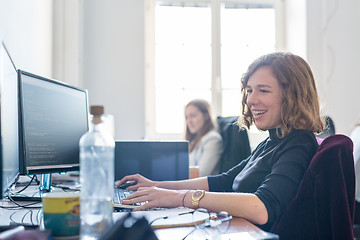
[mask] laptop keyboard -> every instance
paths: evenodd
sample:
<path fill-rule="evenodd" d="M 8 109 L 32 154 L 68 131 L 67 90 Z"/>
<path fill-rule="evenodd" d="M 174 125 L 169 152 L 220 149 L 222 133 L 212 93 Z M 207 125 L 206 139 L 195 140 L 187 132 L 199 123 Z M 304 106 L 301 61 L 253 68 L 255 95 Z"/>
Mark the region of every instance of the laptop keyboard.
<path fill-rule="evenodd" d="M 136 192 L 134 191 L 128 190 L 121 188 L 114 187 L 114 195 L 113 199 L 114 211 L 119 212 L 128 212 L 132 211 L 132 209 L 145 203 L 145 202 L 133 204 L 134 205 L 123 204 L 122 205 L 121 200 L 130 195 Z M 160 210 L 167 209 L 169 208 L 165 208 L 155 207 L 157 208 L 146 209 L 149 210 Z"/>
<path fill-rule="evenodd" d="M 121 203 L 121 200 L 130 195 L 134 193 L 135 191 L 128 190 L 121 188 L 116 188 L 115 186 L 114 191 L 114 195 L 113 199 L 114 209 L 118 211 L 119 210 L 124 209 L 128 209 L 130 210 L 136 207 L 141 205 L 143 203 L 138 203 L 131 205 L 126 205 Z"/>
<path fill-rule="evenodd" d="M 114 191 L 113 203 L 117 204 L 121 204 L 121 200 L 134 193 L 135 191 L 128 190 L 120 188 L 116 188 L 115 186 Z"/>

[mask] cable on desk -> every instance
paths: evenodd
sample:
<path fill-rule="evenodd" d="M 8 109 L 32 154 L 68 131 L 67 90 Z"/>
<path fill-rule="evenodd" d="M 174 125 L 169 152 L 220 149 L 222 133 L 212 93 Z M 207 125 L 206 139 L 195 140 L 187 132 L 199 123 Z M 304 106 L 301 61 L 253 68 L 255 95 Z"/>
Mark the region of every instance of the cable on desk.
<path fill-rule="evenodd" d="M 16 193 L 20 193 L 29 187 L 33 181 L 35 179 L 36 175 L 33 175 L 30 181 L 20 190 L 15 192 Z"/>
<path fill-rule="evenodd" d="M 18 210 L 22 208 L 32 208 L 39 209 L 42 207 L 38 206 L 40 207 L 35 206 L 31 207 L 27 207 L 30 205 L 34 205 L 39 203 L 33 203 L 25 205 L 24 206 L 16 203 L 17 206 L 0 206 L 0 208 L 8 210 Z"/>
<path fill-rule="evenodd" d="M 65 192 L 71 191 L 72 192 L 76 192 L 81 190 L 78 188 L 71 188 L 66 186 L 56 185 L 53 184 L 52 187 L 56 188 L 60 188 L 61 189 Z"/>
<path fill-rule="evenodd" d="M 39 196 L 40 197 L 34 197 L 35 193 L 33 196 L 21 195 L 11 195 L 11 197 L 13 201 L 17 201 L 17 202 L 19 201 L 24 202 L 22 201 L 30 202 L 28 201 L 33 202 L 41 202 L 42 200 L 43 199 Z"/>
<path fill-rule="evenodd" d="M 34 224 L 32 218 L 32 210 L 28 210 L 23 216 L 21 220 L 21 224 L 25 224 L 24 220 L 26 216 L 30 213 L 30 221 L 33 226 Z"/>
<path fill-rule="evenodd" d="M 20 225 L 25 227 L 28 228 L 34 229 L 39 227 L 41 225 L 39 224 L 35 224 L 33 220 L 33 210 L 28 210 L 22 217 L 21 222 L 18 222 L 13 219 L 14 215 L 18 213 L 20 214 L 22 212 L 13 212 L 9 217 L 10 221 L 10 225 Z M 27 223 L 24 221 L 26 216 L 26 215 L 30 214 L 30 219 L 31 223 Z M 38 214 L 40 211 L 39 209 Z"/>
<path fill-rule="evenodd" d="M 37 225 L 40 226 L 41 226 L 42 221 L 43 219 L 43 215 L 42 217 L 43 213 L 42 215 L 43 210 L 41 209 L 40 209 L 37 214 L 37 218 L 36 216 L 37 221 Z"/>
<path fill-rule="evenodd" d="M 18 212 L 14 212 L 10 215 L 9 219 L 10 218 L 11 223 L 18 224 L 17 222 L 13 220 L 13 215 L 14 215 Z"/>
<path fill-rule="evenodd" d="M 187 232 L 187 235 L 180 240 L 184 240 L 190 235 L 198 228 L 194 227 L 188 234 Z"/>
<path fill-rule="evenodd" d="M 177 213 L 166 216 L 159 217 L 152 220 L 149 224 L 150 226 L 156 221 L 162 219 L 167 219 L 173 217 L 184 215 L 189 214 L 191 214 L 195 211 L 193 210 L 190 211 L 181 213 Z"/>
<path fill-rule="evenodd" d="M 14 201 L 18 201 L 37 202 L 41 202 L 42 200 L 41 196 L 34 196 L 38 194 L 42 195 L 41 194 L 40 192 L 35 192 L 31 195 L 27 195 L 11 192 L 10 191 L 7 197 L 7 198 L 11 198 L 13 202 Z"/>
<path fill-rule="evenodd" d="M 7 196 L 8 199 L 17 206 L 7 206 L 9 207 L 0 206 L 1 208 L 6 209 L 11 209 L 28 208 L 43 208 L 40 206 L 32 206 L 38 204 L 39 204 L 39 202 L 35 202 L 23 205 L 20 204 L 15 201 L 10 197 L 12 196 Z"/>

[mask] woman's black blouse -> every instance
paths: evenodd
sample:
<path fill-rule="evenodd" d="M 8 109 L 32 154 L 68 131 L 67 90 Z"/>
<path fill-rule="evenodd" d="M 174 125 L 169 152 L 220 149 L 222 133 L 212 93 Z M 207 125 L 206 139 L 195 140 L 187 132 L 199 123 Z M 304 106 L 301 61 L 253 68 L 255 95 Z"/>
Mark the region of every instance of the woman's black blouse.
<path fill-rule="evenodd" d="M 275 128 L 269 131 L 269 137 L 259 144 L 249 157 L 228 171 L 218 175 L 208 177 L 209 186 L 209 190 L 215 192 L 235 192 L 254 193 L 266 206 L 268 213 L 268 222 L 264 225 L 258 226 L 265 230 L 269 230 L 276 219 L 280 216 L 289 202 L 295 195 L 301 180 L 312 158 L 316 153 L 318 145 L 315 137 L 313 133 L 303 130 L 294 130 L 284 138 L 277 137 Z"/>

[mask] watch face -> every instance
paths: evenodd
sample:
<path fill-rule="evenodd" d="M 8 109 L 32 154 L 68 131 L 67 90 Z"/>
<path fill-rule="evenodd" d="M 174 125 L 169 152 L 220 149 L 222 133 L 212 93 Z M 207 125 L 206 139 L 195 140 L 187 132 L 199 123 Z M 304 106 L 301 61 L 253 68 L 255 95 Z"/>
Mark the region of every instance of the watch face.
<path fill-rule="evenodd" d="M 194 198 L 197 198 L 202 197 L 200 196 L 204 193 L 201 191 L 196 191 L 193 195 Z"/>

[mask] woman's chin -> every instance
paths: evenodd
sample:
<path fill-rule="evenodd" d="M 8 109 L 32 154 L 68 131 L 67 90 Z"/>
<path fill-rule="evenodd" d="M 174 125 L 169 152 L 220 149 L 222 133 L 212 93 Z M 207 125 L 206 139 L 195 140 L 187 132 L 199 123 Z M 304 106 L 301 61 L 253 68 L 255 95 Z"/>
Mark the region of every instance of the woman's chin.
<path fill-rule="evenodd" d="M 259 125 L 254 124 L 259 131 L 264 132 L 268 130 L 269 130 L 269 128 Z"/>

